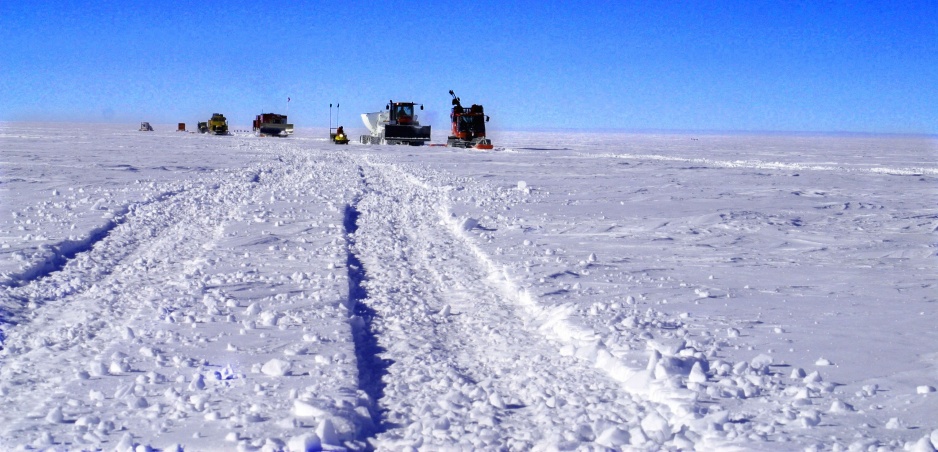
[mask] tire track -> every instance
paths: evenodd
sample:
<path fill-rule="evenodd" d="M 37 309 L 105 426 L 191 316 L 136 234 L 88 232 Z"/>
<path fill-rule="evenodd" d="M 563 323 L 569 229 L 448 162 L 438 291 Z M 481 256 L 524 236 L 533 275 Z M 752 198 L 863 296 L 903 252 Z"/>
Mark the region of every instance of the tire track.
<path fill-rule="evenodd" d="M 63 375 L 35 375 L 31 369 L 30 362 L 50 362 L 63 369 L 86 369 L 109 344 L 120 342 L 126 330 L 123 326 L 142 316 L 141 312 L 154 306 L 152 298 L 174 286 L 180 298 L 192 292 L 194 282 L 189 280 L 187 272 L 177 273 L 177 280 L 154 280 L 151 275 L 171 274 L 180 263 L 195 261 L 203 246 L 215 239 L 221 225 L 237 211 L 227 206 L 236 205 L 244 194 L 230 188 L 221 190 L 227 195 L 218 195 L 219 182 L 201 181 L 171 196 L 156 196 L 153 201 L 134 206 L 98 239 L 75 251 L 60 268 L 21 286 L 4 288 L 3 298 L 27 300 L 19 310 L 14 312 L 15 325 L 7 329 L 0 376 L 10 386 L 32 386 L 30 391 L 5 394 L 6 402 L 21 406 L 45 407 L 47 398 L 65 396 L 54 389 L 62 385 Z M 45 413 L 4 412 L 0 418 L 13 431 L 19 422 Z M 207 215 L 204 210 L 205 200 L 214 198 L 218 201 Z"/>
<path fill-rule="evenodd" d="M 667 420 L 675 417 L 668 406 L 637 400 L 610 376 L 573 356 L 561 356 L 515 299 L 507 299 L 505 281 L 496 279 L 489 268 L 439 214 L 444 201 L 438 191 L 401 170 L 368 162 L 362 164 L 369 189 L 358 204 L 359 217 L 354 248 L 367 273 L 362 284 L 368 296 L 361 301 L 376 312 L 371 324 L 383 349 L 379 356 L 390 363 L 380 407 L 386 415 L 373 443 L 379 448 L 450 447 L 521 450 L 542 448 L 628 445 L 631 436 L 640 444 L 649 439 L 659 444 L 681 438 L 672 436 Z"/>

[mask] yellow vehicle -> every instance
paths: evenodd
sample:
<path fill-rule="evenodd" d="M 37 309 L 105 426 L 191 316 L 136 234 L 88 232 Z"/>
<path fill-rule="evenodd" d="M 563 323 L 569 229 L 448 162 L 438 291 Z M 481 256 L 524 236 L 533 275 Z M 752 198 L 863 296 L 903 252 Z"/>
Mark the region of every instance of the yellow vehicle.
<path fill-rule="evenodd" d="M 206 122 L 198 122 L 198 128 L 200 133 L 211 133 L 217 135 L 228 135 L 229 133 L 227 120 L 223 114 L 217 113 L 214 112 L 210 120 Z"/>

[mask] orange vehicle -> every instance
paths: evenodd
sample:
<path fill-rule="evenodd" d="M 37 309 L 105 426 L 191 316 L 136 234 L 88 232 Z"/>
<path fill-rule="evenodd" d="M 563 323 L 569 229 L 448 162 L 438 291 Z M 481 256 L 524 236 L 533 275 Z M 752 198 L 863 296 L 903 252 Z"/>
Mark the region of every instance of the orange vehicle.
<path fill-rule="evenodd" d="M 494 149 L 490 140 L 486 138 L 485 123 L 489 121 L 489 117 L 484 114 L 483 106 L 474 104 L 467 109 L 461 106 L 460 98 L 456 97 L 453 90 L 448 91 L 453 98 L 452 103 L 453 106 L 451 114 L 451 134 L 448 138 L 447 142 L 447 146 L 464 148 L 487 149 Z"/>

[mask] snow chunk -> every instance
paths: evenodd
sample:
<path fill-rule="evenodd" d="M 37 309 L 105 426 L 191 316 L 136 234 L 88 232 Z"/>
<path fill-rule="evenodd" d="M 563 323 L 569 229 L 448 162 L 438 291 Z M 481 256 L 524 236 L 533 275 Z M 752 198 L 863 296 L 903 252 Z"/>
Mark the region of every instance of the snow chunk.
<path fill-rule="evenodd" d="M 291 452 L 303 452 L 321 450 L 322 447 L 320 438 L 315 434 L 310 433 L 291 437 L 287 443 L 287 449 Z"/>
<path fill-rule="evenodd" d="M 893 417 L 888 420 L 885 425 L 885 428 L 894 430 L 899 429 L 904 429 L 905 427 L 903 423 L 896 417 Z"/>
<path fill-rule="evenodd" d="M 55 424 L 64 423 L 64 416 L 61 407 L 57 406 L 52 409 L 49 412 L 45 417 L 45 420 L 50 423 Z"/>
<path fill-rule="evenodd" d="M 316 432 L 322 443 L 328 445 L 341 445 L 341 442 L 337 434 L 333 423 L 328 418 L 322 420 L 317 427 Z"/>
<path fill-rule="evenodd" d="M 792 369 L 790 376 L 791 379 L 802 379 L 806 377 L 806 373 L 805 372 L 802 368 L 798 367 Z"/>
<path fill-rule="evenodd" d="M 829 411 L 831 413 L 844 413 L 854 411 L 852 406 L 840 400 L 836 400 L 832 402 L 831 407 Z"/>
<path fill-rule="evenodd" d="M 275 358 L 273 358 L 263 365 L 261 369 L 261 372 L 268 376 L 277 377 L 281 377 L 286 375 L 289 371 L 291 366 L 289 362 L 285 361 Z"/>
<path fill-rule="evenodd" d="M 769 366 L 774 363 L 774 359 L 770 356 L 765 354 L 760 354 L 750 361 L 750 366 L 754 369 L 765 369 Z"/>
<path fill-rule="evenodd" d="M 120 451 L 134 450 L 135 444 L 133 440 L 133 435 L 129 433 L 124 433 L 119 442 L 113 450 Z"/>
<path fill-rule="evenodd" d="M 201 390 L 205 388 L 205 384 L 203 375 L 199 373 L 193 375 L 193 378 L 188 388 L 190 391 Z"/>
<path fill-rule="evenodd" d="M 313 417 L 320 418 L 328 415 L 328 412 L 311 404 L 310 403 L 298 400 L 294 400 L 293 414 L 298 417 Z"/>
<path fill-rule="evenodd" d="M 649 415 L 642 419 L 640 425 L 645 434 L 653 438 L 660 443 L 668 439 L 670 435 L 670 427 L 667 420 L 659 414 L 655 412 L 651 412 Z"/>
<path fill-rule="evenodd" d="M 813 371 L 805 377 L 804 376 L 803 382 L 807 384 L 812 383 L 817 383 L 823 380 L 819 372 L 815 371 Z"/>
<path fill-rule="evenodd" d="M 479 221 L 476 219 L 471 217 L 467 217 L 463 219 L 459 225 L 459 229 L 466 232 L 470 231 L 475 228 L 479 225 Z"/>
<path fill-rule="evenodd" d="M 819 411 L 815 410 L 808 410 L 810 411 L 803 412 L 799 415 L 801 422 L 802 426 L 806 428 L 809 427 L 813 427 L 819 425 L 821 421 L 821 415 Z"/>
<path fill-rule="evenodd" d="M 705 383 L 707 380 L 707 376 L 702 367 L 700 362 L 695 362 L 688 377 L 688 381 L 694 383 Z"/>
<path fill-rule="evenodd" d="M 936 388 L 932 386 L 924 385 L 917 387 L 917 394 L 925 394 L 929 393 L 936 392 Z"/>
<path fill-rule="evenodd" d="M 89 366 L 88 370 L 91 376 L 99 377 L 104 376 L 108 374 L 107 368 L 102 361 L 93 361 Z"/>
<path fill-rule="evenodd" d="M 135 409 L 144 409 L 150 406 L 146 398 L 142 397 L 136 397 L 128 401 L 128 408 Z"/>
<path fill-rule="evenodd" d="M 596 438 L 595 442 L 602 446 L 614 449 L 618 449 L 630 442 L 630 436 L 628 432 L 619 428 L 620 427 L 613 426 L 605 430 Z"/>
<path fill-rule="evenodd" d="M 261 308 L 259 307 L 257 303 L 253 303 L 248 306 L 243 313 L 248 316 L 254 316 L 260 313 L 261 312 Z"/>
<path fill-rule="evenodd" d="M 120 375 L 130 371 L 130 366 L 126 363 L 117 361 L 113 361 L 109 367 L 108 372 L 113 375 Z"/>
<path fill-rule="evenodd" d="M 910 450 L 913 452 L 933 452 L 936 450 L 928 436 L 923 436 L 925 437 L 920 438 L 917 442 L 913 444 Z"/>
<path fill-rule="evenodd" d="M 815 363 L 815 365 L 820 366 L 830 366 L 834 364 L 829 360 L 825 358 L 821 357 Z"/>

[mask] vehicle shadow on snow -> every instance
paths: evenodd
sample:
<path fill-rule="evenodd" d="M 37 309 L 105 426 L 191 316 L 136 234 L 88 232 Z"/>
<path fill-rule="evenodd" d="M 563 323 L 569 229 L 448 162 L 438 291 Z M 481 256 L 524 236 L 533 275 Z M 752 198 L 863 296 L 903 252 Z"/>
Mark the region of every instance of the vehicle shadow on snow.
<path fill-rule="evenodd" d="M 383 413 L 379 411 L 378 402 L 384 395 L 385 387 L 383 379 L 389 373 L 388 369 L 394 361 L 380 357 L 386 350 L 378 344 L 378 339 L 373 330 L 373 324 L 378 315 L 376 311 L 368 305 L 368 292 L 361 284 L 366 278 L 366 271 L 354 251 L 354 234 L 357 230 L 357 221 L 360 214 L 353 203 L 345 207 L 343 224 L 345 232 L 350 303 L 353 307 L 353 317 L 351 321 L 355 344 L 359 378 L 359 388 L 367 394 L 370 401 L 371 426 L 362 432 L 363 437 L 370 437 L 396 427 L 383 422 Z"/>

